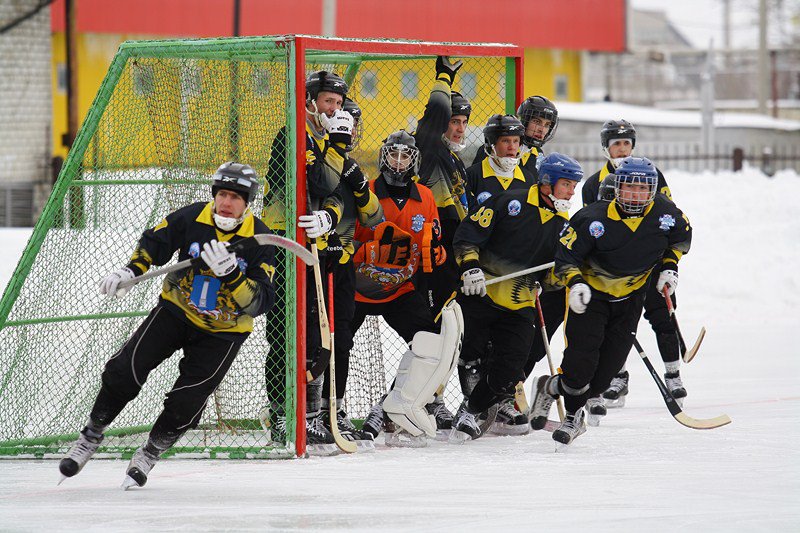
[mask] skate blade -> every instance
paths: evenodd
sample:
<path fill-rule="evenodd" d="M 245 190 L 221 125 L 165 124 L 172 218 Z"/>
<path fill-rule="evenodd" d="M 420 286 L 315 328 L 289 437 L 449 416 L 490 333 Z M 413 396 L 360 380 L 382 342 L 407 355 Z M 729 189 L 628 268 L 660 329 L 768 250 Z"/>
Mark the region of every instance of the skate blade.
<path fill-rule="evenodd" d="M 385 444 L 390 447 L 405 448 L 423 448 L 428 446 L 426 435 L 413 436 L 405 431 L 397 431 L 399 432 L 386 433 L 384 434 Z"/>
<path fill-rule="evenodd" d="M 357 453 L 367 453 L 375 451 L 375 446 L 374 441 L 370 440 L 357 440 L 355 441 L 357 448 Z"/>
<path fill-rule="evenodd" d="M 620 408 L 624 407 L 626 400 L 626 396 L 622 396 L 617 399 L 608 399 L 604 398 L 606 408 Z"/>
<path fill-rule="evenodd" d="M 66 476 L 60 473 L 60 478 L 57 483 L 57 486 L 61 485 L 67 478 L 68 480 L 68 476 Z"/>
<path fill-rule="evenodd" d="M 132 488 L 136 487 L 136 488 L 140 487 L 140 486 L 136 480 L 135 480 L 131 477 L 126 475 L 126 476 L 122 483 L 120 487 L 122 490 L 127 491 Z"/>
<path fill-rule="evenodd" d="M 434 439 L 435 440 L 439 442 L 447 442 L 449 439 L 450 432 L 452 431 L 452 427 L 451 429 L 437 429 L 436 435 Z"/>
<path fill-rule="evenodd" d="M 339 447 L 334 443 L 329 444 L 313 444 L 307 446 L 307 451 L 309 455 L 314 456 L 321 456 L 325 457 L 330 456 L 334 456 L 339 454 Z"/>
<path fill-rule="evenodd" d="M 683 409 L 684 402 L 685 398 L 675 398 L 675 400 L 678 406 L 682 409 Z"/>
<path fill-rule="evenodd" d="M 598 427 L 600 424 L 600 420 L 606 415 L 587 414 L 586 421 L 587 425 L 593 427 Z"/>
<path fill-rule="evenodd" d="M 450 433 L 447 441 L 451 444 L 461 445 L 473 438 L 470 435 L 466 433 L 453 428 Z"/>
<path fill-rule="evenodd" d="M 496 422 L 494 422 L 490 428 L 489 432 L 496 435 L 505 436 L 519 436 L 528 434 L 530 432 L 531 428 L 530 424 L 514 425 L 507 424 Z"/>
<path fill-rule="evenodd" d="M 559 442 L 555 442 L 555 453 L 566 453 L 569 449 L 570 445 L 568 444 L 563 443 Z"/>

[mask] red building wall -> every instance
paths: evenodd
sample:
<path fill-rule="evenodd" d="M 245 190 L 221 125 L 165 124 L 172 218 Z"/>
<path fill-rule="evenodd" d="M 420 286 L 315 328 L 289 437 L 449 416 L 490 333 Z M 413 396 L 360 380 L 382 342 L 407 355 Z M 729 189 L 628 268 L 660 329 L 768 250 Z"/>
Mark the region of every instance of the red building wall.
<path fill-rule="evenodd" d="M 378 0 L 337 0 L 336 35 L 342 37 L 367 38 L 397 38 L 463 42 L 510 42 L 526 48 L 550 48 L 616 52 L 625 50 L 626 0 L 404 0 L 395 4 Z M 211 37 L 233 35 L 233 0 L 76 0 L 78 31 L 88 33 L 129 33 L 163 36 Z M 240 33 L 244 35 L 264 35 L 297 33 L 318 34 L 322 32 L 322 0 L 241 0 Z M 56 0 L 51 7 L 53 31 L 64 31 L 64 0 Z"/>

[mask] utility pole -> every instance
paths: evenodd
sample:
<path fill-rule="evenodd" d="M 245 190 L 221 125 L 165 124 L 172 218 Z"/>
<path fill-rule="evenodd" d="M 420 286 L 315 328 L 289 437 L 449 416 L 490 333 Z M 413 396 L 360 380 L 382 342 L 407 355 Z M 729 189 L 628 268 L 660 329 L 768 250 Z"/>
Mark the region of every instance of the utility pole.
<path fill-rule="evenodd" d="M 731 0 L 722 0 L 723 4 L 723 46 L 725 53 L 725 65 L 726 69 L 730 69 L 731 65 L 730 54 L 730 50 L 732 49 L 731 36 Z"/>
<path fill-rule="evenodd" d="M 767 101 L 769 93 L 769 56 L 767 46 L 767 0 L 759 0 L 759 38 L 758 61 L 758 114 L 767 114 Z"/>
<path fill-rule="evenodd" d="M 709 44 L 706 60 L 705 70 L 702 76 L 701 94 L 702 98 L 701 102 L 702 106 L 702 139 L 703 153 L 709 155 L 714 153 L 715 136 L 714 135 L 714 79 L 715 75 L 714 60 L 714 48 L 712 39 Z"/>
<path fill-rule="evenodd" d="M 322 35 L 329 37 L 336 37 L 336 20 L 337 0 L 323 0 L 322 21 Z"/>

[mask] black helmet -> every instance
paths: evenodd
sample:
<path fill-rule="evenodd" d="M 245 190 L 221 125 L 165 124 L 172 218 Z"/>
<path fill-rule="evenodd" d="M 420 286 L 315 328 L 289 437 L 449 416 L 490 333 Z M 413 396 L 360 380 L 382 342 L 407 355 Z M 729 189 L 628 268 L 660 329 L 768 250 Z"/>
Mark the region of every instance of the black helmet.
<path fill-rule="evenodd" d="M 618 120 L 610 120 L 605 122 L 602 127 L 600 134 L 601 140 L 601 144 L 604 149 L 608 148 L 610 139 L 630 139 L 631 141 L 632 147 L 635 147 L 636 135 L 636 131 L 634 127 L 629 121 L 622 119 Z"/>
<path fill-rule="evenodd" d="M 222 164 L 216 171 L 213 176 L 212 189 L 212 197 L 215 197 L 217 193 L 220 189 L 229 190 L 237 193 L 243 197 L 249 205 L 257 194 L 259 186 L 259 179 L 253 168 L 246 164 L 237 163 L 230 161 Z"/>
<path fill-rule="evenodd" d="M 345 97 L 348 91 L 348 85 L 341 77 L 334 73 L 323 70 L 315 71 L 309 74 L 305 82 L 306 86 L 307 100 L 316 100 L 320 92 L 325 91 L 335 93 Z"/>
<path fill-rule="evenodd" d="M 513 115 L 505 115 L 495 114 L 489 118 L 486 125 L 483 130 L 486 153 L 491 153 L 492 146 L 497 143 L 498 139 L 503 136 L 519 136 L 521 140 L 525 133 L 525 129 L 519 119 Z"/>
<path fill-rule="evenodd" d="M 460 93 L 456 91 L 451 91 L 451 109 L 452 111 L 451 116 L 462 115 L 466 115 L 467 119 L 469 119 L 472 109 L 470 102 Z"/>
<path fill-rule="evenodd" d="M 362 111 L 356 102 L 349 98 L 345 97 L 343 103 L 343 110 L 348 112 L 352 116 L 356 122 L 360 121 L 362 117 Z"/>
<path fill-rule="evenodd" d="M 360 138 L 361 128 L 362 111 L 356 102 L 345 96 L 343 103 L 343 110 L 349 113 L 354 118 L 354 126 L 350 143 L 345 147 L 346 151 L 351 151 L 355 149 Z"/>
<path fill-rule="evenodd" d="M 525 135 L 523 138 L 523 142 L 526 146 L 540 148 L 553 137 L 558 125 L 558 112 L 555 106 L 548 98 L 536 95 L 528 97 L 520 105 L 517 110 L 517 115 L 526 130 L 531 119 L 538 118 L 549 120 L 551 123 L 549 130 L 541 140 Z"/>
<path fill-rule="evenodd" d="M 384 141 L 379 153 L 378 167 L 389 185 L 402 185 L 408 182 L 411 177 L 418 173 L 420 161 L 420 152 L 413 136 L 404 130 L 400 130 L 389 135 Z M 407 160 L 404 168 L 400 168 L 400 155 L 406 155 L 402 160 Z M 389 157 L 393 152 L 397 152 L 397 157 Z"/>

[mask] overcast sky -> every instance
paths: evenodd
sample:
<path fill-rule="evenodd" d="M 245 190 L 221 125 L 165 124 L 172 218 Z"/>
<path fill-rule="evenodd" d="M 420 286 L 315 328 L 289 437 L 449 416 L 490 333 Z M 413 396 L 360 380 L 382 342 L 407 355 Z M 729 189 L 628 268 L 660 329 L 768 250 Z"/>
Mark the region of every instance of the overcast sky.
<path fill-rule="evenodd" d="M 669 19 L 686 38 L 697 48 L 707 48 L 712 37 L 715 47 L 720 49 L 723 45 L 723 0 L 629 0 L 634 8 L 665 11 Z M 758 43 L 758 26 L 757 22 L 758 0 L 731 0 L 732 47 L 737 48 L 756 48 Z M 777 44 L 777 39 L 771 37 L 769 45 Z"/>

